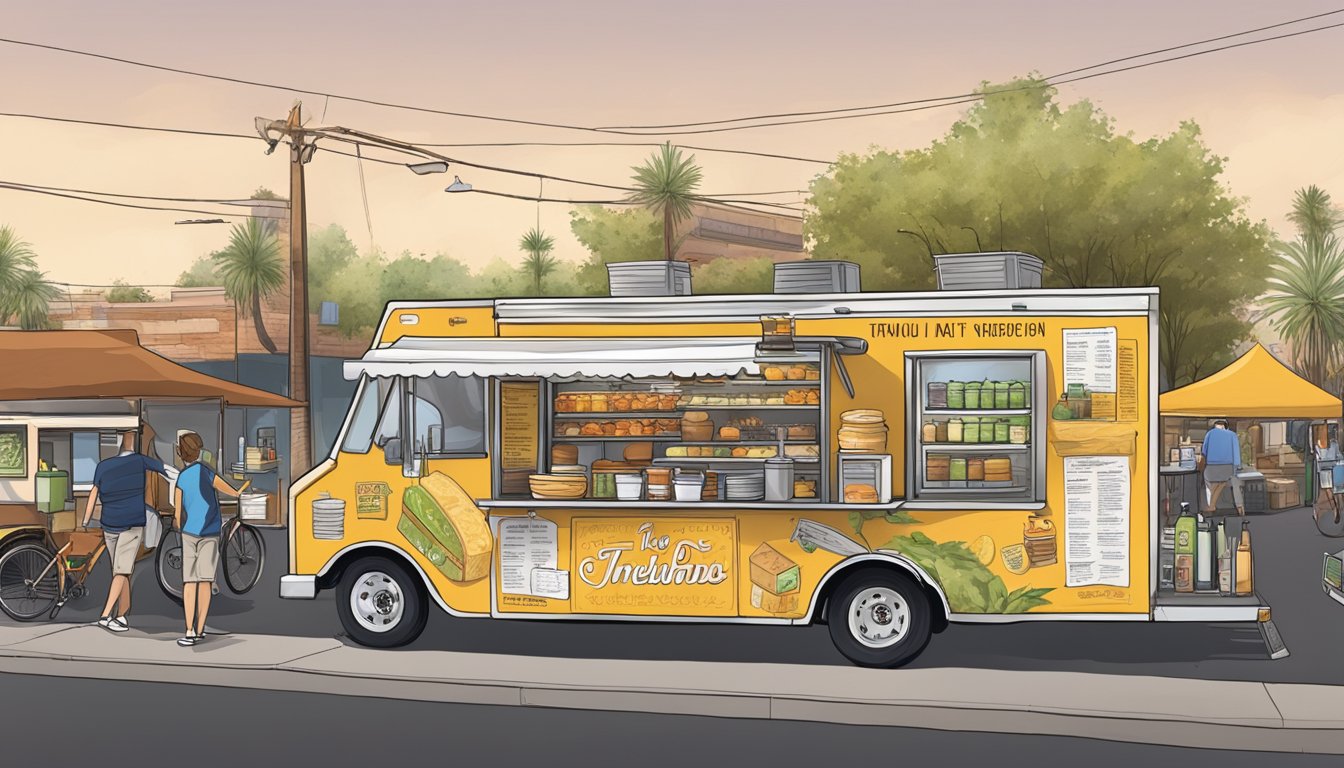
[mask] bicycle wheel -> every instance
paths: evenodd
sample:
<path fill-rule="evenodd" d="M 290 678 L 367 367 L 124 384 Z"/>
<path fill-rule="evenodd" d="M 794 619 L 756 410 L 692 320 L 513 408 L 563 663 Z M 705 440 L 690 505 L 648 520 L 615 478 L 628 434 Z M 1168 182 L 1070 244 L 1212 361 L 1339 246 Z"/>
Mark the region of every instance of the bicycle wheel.
<path fill-rule="evenodd" d="M 224 531 L 222 556 L 225 582 L 234 593 L 239 595 L 247 593 L 259 582 L 264 564 L 265 554 L 264 542 L 258 530 L 245 523 L 238 522 L 230 529 Z"/>
<path fill-rule="evenodd" d="M 166 527 L 157 548 L 155 560 L 156 578 L 163 592 L 172 600 L 180 604 L 183 599 L 182 548 L 182 538 L 179 530 Z"/>
<path fill-rule="evenodd" d="M 50 613 L 61 593 L 61 573 L 59 564 L 53 564 L 56 555 L 45 546 L 30 543 L 16 546 L 0 557 L 0 609 L 15 620 L 30 621 Z"/>

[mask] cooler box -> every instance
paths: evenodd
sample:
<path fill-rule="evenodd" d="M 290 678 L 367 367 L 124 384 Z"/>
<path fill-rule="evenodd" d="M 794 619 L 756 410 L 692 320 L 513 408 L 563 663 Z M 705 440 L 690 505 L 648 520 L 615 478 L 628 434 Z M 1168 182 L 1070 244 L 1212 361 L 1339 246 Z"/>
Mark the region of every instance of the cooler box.
<path fill-rule="evenodd" d="M 64 511 L 69 490 L 68 473 L 62 470 L 39 470 L 36 474 L 36 500 L 38 509 L 43 512 L 49 513 Z"/>
<path fill-rule="evenodd" d="M 1237 474 L 1237 478 L 1241 485 L 1244 510 L 1248 513 L 1264 513 L 1268 508 L 1266 489 L 1267 480 L 1263 474 L 1257 471 L 1245 471 Z"/>

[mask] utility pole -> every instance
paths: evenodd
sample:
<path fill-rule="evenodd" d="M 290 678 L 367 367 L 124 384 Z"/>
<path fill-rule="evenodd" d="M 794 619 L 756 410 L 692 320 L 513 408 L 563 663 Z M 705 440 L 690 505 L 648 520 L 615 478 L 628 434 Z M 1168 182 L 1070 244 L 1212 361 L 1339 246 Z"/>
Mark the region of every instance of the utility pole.
<path fill-rule="evenodd" d="M 301 120 L 301 103 L 294 103 L 286 122 L 286 131 L 291 138 L 290 157 L 290 234 L 289 397 L 304 404 L 292 410 L 290 421 L 291 482 L 312 468 L 310 386 L 309 377 L 309 318 L 308 303 L 306 203 L 304 165 L 311 156 L 311 150 L 306 142 Z"/>
<path fill-rule="evenodd" d="M 312 468 L 312 450 L 309 369 L 309 323 L 307 269 L 306 204 L 304 166 L 311 158 L 315 149 L 302 125 L 301 104 L 296 101 L 285 121 L 257 119 L 257 130 L 270 146 L 268 155 L 280 141 L 269 136 L 272 131 L 287 137 L 290 147 L 290 199 L 289 266 L 290 290 L 288 363 L 289 367 L 289 397 L 304 404 L 290 410 L 290 468 L 291 482 Z"/>

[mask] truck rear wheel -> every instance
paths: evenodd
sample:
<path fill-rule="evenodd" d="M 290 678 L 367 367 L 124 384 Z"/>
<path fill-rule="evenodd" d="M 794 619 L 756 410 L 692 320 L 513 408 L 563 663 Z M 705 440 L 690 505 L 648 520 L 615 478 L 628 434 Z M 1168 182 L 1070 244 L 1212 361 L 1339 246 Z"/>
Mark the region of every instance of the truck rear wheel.
<path fill-rule="evenodd" d="M 388 558 L 375 556 L 360 559 L 346 568 L 341 579 L 336 602 L 341 622 L 347 634 L 359 644 L 371 647 L 388 648 L 406 645 L 416 639 L 424 629 L 427 619 L 427 596 L 419 578 L 402 565 Z"/>
<path fill-rule="evenodd" d="M 830 598 L 827 608 L 828 627 L 835 647 L 853 663 L 864 667 L 889 668 L 901 666 L 916 657 L 928 643 L 932 628 L 932 610 L 927 595 L 913 579 L 890 570 L 870 569 L 853 573 L 840 584 Z"/>

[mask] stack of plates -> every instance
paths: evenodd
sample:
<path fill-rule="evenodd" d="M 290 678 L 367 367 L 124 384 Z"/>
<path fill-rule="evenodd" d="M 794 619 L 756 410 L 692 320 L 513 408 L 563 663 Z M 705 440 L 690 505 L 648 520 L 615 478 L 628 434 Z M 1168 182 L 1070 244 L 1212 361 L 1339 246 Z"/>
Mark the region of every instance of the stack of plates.
<path fill-rule="evenodd" d="M 765 492 L 765 480 L 763 471 L 756 473 L 741 473 L 722 476 L 724 492 L 724 499 L 732 501 L 747 501 L 763 499 Z"/>
<path fill-rule="evenodd" d="M 312 507 L 314 539 L 339 540 L 343 538 L 344 529 L 345 503 L 342 499 L 320 498 L 313 502 Z"/>

